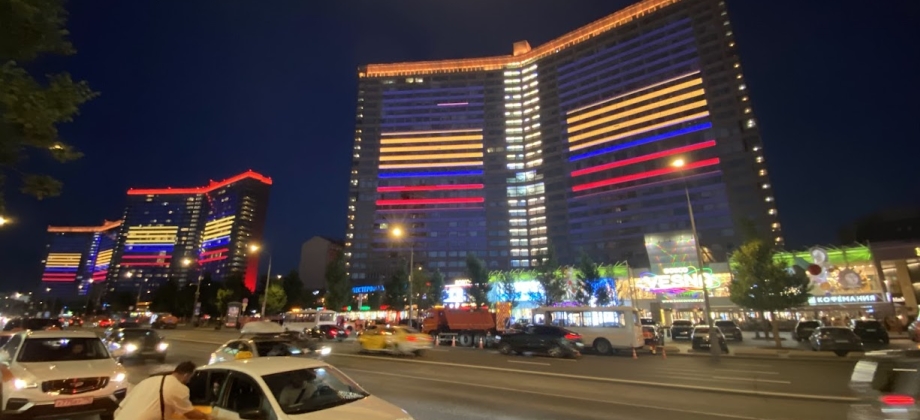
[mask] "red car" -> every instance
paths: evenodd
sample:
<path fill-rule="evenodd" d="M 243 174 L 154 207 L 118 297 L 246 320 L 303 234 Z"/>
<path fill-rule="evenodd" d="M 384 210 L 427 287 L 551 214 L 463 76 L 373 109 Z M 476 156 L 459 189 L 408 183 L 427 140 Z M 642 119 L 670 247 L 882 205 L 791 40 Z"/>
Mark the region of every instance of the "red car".
<path fill-rule="evenodd" d="M 114 322 L 110 319 L 105 318 L 107 319 L 101 319 L 99 320 L 95 323 L 97 327 L 102 328 L 107 328 L 112 326 Z"/>

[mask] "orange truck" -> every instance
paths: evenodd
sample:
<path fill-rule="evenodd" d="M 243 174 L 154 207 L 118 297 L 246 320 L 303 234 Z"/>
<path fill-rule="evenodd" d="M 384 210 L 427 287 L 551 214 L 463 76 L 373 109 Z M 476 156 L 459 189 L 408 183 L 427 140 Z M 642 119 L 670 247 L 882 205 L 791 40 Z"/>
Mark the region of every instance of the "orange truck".
<path fill-rule="evenodd" d="M 477 345 L 481 342 L 488 345 L 496 334 L 496 328 L 495 315 L 489 311 L 479 310 L 437 308 L 432 310 L 430 314 L 422 323 L 422 332 L 437 338 L 444 344 L 456 340 L 456 344 L 460 346 L 470 346 Z"/>

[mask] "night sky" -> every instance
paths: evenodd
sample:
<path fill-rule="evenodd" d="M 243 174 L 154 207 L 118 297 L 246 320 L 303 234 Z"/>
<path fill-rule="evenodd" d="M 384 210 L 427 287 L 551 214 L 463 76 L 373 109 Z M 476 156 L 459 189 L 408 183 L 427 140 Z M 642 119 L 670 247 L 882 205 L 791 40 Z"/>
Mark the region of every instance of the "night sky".
<path fill-rule="evenodd" d="M 47 240 L 46 225 L 97 225 L 121 217 L 128 187 L 198 186 L 252 169 L 274 178 L 266 238 L 275 258 L 273 271 L 297 268 L 301 243 L 315 235 L 343 237 L 356 96 L 356 67 L 361 64 L 510 54 L 513 42 L 525 39 L 535 46 L 633 3 L 627 0 L 301 1 L 78 1 L 69 2 L 71 38 L 79 54 L 40 62 L 41 70 L 67 70 L 102 94 L 84 107 L 74 123 L 62 126 L 62 137 L 86 153 L 82 160 L 49 169 L 66 184 L 63 196 L 41 202 L 17 193 L 18 186 L 7 186 L 8 215 L 17 222 L 0 230 L 0 290 L 27 289 L 37 286 Z M 838 227 L 875 209 L 916 202 L 920 196 L 918 167 L 920 131 L 919 53 L 914 40 L 920 39 L 920 3 L 911 0 L 863 1 L 727 0 L 755 113 L 762 131 L 775 195 L 789 249 L 835 242 Z"/>

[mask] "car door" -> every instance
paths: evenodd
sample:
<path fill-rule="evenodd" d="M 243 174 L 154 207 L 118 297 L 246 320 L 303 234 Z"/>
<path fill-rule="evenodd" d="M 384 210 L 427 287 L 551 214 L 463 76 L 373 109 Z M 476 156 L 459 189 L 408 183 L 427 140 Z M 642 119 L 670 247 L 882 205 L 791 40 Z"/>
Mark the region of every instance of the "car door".
<path fill-rule="evenodd" d="M 211 414 L 213 408 L 217 403 L 220 396 L 220 392 L 224 385 L 228 376 L 228 371 L 221 369 L 208 369 L 196 371 L 187 385 L 189 389 L 190 402 L 200 411 L 207 414 Z"/>
<path fill-rule="evenodd" d="M 224 384 L 212 415 L 215 419 L 224 420 L 277 420 L 278 416 L 275 408 L 262 387 L 259 381 L 249 375 L 239 372 L 230 372 Z"/>

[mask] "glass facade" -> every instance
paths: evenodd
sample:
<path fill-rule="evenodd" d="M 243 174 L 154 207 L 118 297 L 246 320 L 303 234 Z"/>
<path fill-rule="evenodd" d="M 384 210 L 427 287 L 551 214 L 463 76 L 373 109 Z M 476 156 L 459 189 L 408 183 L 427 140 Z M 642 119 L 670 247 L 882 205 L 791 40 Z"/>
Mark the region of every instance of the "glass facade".
<path fill-rule="evenodd" d="M 493 270 L 533 267 L 552 244 L 561 263 L 574 263 L 582 249 L 597 261 L 629 261 L 638 267 L 648 264 L 645 236 L 690 230 L 685 188 L 689 191 L 701 245 L 712 259 L 723 262 L 729 250 L 741 243 L 739 223 L 749 221 L 770 241 L 783 244 L 760 139 L 724 2 L 716 0 L 646 0 L 532 49 L 526 42 L 515 43 L 512 56 L 426 62 L 368 65 L 359 69 L 359 86 L 345 249 L 349 273 L 355 284 L 379 284 L 413 249 L 415 265 L 444 273 L 448 279 L 464 277 L 466 253 L 475 253 Z M 390 235 L 390 228 L 398 225 L 408 233 L 399 239 Z"/>

